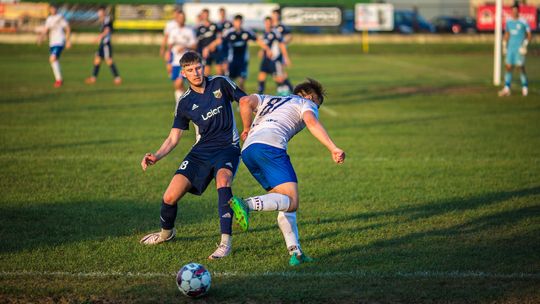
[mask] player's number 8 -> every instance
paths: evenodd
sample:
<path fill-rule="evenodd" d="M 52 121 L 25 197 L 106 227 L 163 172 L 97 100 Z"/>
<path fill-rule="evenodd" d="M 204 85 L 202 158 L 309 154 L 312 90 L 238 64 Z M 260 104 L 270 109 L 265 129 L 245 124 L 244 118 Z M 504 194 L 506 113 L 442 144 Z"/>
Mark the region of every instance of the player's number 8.
<path fill-rule="evenodd" d="M 277 97 L 269 100 L 265 107 L 263 109 L 260 114 L 260 116 L 263 116 L 273 111 L 288 101 L 292 99 L 293 98 L 281 98 Z"/>
<path fill-rule="evenodd" d="M 181 170 L 185 170 L 187 166 L 189 163 L 189 161 L 185 160 L 187 161 L 183 161 L 180 166 L 179 169 Z"/>

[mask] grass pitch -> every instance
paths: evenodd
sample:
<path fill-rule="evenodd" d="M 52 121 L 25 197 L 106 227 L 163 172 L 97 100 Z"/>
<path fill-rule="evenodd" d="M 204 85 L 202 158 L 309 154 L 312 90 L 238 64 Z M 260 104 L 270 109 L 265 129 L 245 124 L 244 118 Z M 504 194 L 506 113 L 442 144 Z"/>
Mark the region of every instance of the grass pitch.
<path fill-rule="evenodd" d="M 177 241 L 151 248 L 138 245 L 139 237 L 158 228 L 160 198 L 174 172 L 195 139 L 191 130 L 168 157 L 143 174 L 139 164 L 144 152 L 155 151 L 169 132 L 173 116 L 173 91 L 155 47 L 117 46 L 114 53 L 125 84 L 115 87 L 107 67 L 103 65 L 96 85 L 87 87 L 82 81 L 90 74 L 94 47 L 77 46 L 61 55 L 66 86 L 54 90 L 46 47 L 0 45 L 0 280 L 0 302 L 22 301 L 43 302 L 189 302 L 176 288 L 173 275 L 184 264 L 192 261 L 204 264 L 213 274 L 212 289 L 202 302 L 369 302 L 383 303 L 434 302 L 498 302 L 519 303 L 540 301 L 540 94 L 540 59 L 534 47 L 527 59 L 531 88 L 529 97 L 498 98 L 491 82 L 491 45 L 464 46 L 373 45 L 371 55 L 361 55 L 359 46 L 291 46 L 291 78 L 294 83 L 309 75 L 328 87 L 328 98 L 321 110 L 321 119 L 338 145 L 348 153 L 345 165 L 333 165 L 329 153 L 305 130 L 292 140 L 289 152 L 300 181 L 299 226 L 303 247 L 318 262 L 291 269 L 287 264 L 288 256 L 273 213 L 253 214 L 250 233 L 235 232 L 233 256 L 221 261 L 206 261 L 219 239 L 216 192 L 211 187 L 202 197 L 186 196 L 181 202 L 177 224 L 179 231 Z M 242 164 L 232 190 L 241 197 L 264 193 Z M 254 92 L 258 60 L 253 56 L 247 92 Z"/>

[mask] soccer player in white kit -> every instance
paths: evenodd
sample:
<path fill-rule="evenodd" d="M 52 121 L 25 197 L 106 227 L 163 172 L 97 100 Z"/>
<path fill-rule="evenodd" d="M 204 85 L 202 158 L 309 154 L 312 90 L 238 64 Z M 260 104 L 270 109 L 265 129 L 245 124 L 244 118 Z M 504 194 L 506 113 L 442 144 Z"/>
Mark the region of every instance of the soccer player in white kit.
<path fill-rule="evenodd" d="M 71 47 L 70 36 L 71 30 L 69 24 L 62 15 L 58 13 L 58 8 L 52 4 L 49 8 L 50 16 L 46 19 L 44 32 L 43 30 L 38 37 L 38 44 L 41 44 L 48 32 L 49 34 L 49 42 L 50 52 L 49 61 L 51 65 L 55 79 L 54 87 L 59 88 L 63 83 L 63 79 L 60 66 L 59 59 L 64 47 L 68 49 Z"/>
<path fill-rule="evenodd" d="M 254 94 L 241 98 L 240 103 L 240 111 L 244 128 L 241 137 L 244 141 L 242 153 L 242 160 L 253 176 L 269 194 L 251 197 L 244 200 L 234 197 L 229 201 L 236 221 L 244 231 L 249 228 L 249 211 L 279 211 L 277 220 L 284 237 L 290 256 L 289 265 L 294 266 L 313 260 L 302 251 L 299 241 L 296 214 L 299 203 L 297 181 L 296 175 L 286 151 L 287 145 L 291 138 L 305 127 L 331 152 L 332 159 L 339 165 L 345 161 L 345 152 L 336 146 L 318 119 L 318 109 L 323 102 L 325 93 L 321 84 L 310 78 L 293 89 L 294 95 L 286 96 L 274 96 Z M 257 113 L 253 119 L 253 112 Z"/>
<path fill-rule="evenodd" d="M 169 36 L 172 30 L 178 27 L 178 22 L 176 21 L 178 12 L 181 12 L 181 9 L 177 8 L 174 11 L 173 15 L 173 19 L 168 21 L 165 26 L 163 33 L 164 34 L 162 42 L 160 48 L 160 56 L 163 57 L 166 63 L 166 67 L 167 73 L 170 78 L 171 74 L 172 68 L 171 62 L 172 58 L 172 54 L 170 52 L 166 52 L 169 40 Z"/>
<path fill-rule="evenodd" d="M 175 95 L 175 102 L 177 102 L 183 94 L 183 78 L 180 72 L 181 70 L 180 60 L 184 53 L 190 50 L 194 50 L 196 48 L 197 42 L 193 29 L 185 26 L 185 16 L 184 12 L 180 11 L 176 13 L 176 19 L 177 27 L 172 29 L 168 37 L 168 51 L 171 55 L 171 79 L 174 83 Z"/>

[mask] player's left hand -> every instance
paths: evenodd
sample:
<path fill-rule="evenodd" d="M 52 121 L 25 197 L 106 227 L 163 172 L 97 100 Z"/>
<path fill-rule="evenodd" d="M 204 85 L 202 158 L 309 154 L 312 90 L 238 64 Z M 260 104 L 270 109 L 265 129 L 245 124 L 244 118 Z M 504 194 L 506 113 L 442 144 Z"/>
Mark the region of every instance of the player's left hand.
<path fill-rule="evenodd" d="M 336 149 L 332 150 L 332 157 L 335 163 L 340 164 L 344 163 L 345 157 L 345 152 L 339 148 L 334 148 Z"/>
<path fill-rule="evenodd" d="M 245 141 L 248 135 L 249 131 L 249 129 L 245 129 L 247 130 L 243 130 L 240 137 L 241 137 L 242 141 Z"/>
<path fill-rule="evenodd" d="M 68 40 L 66 43 L 66 49 L 70 49 L 71 47 L 71 41 Z"/>
<path fill-rule="evenodd" d="M 527 48 L 523 46 L 521 47 L 520 47 L 519 51 L 520 55 L 526 55 L 527 53 Z"/>
<path fill-rule="evenodd" d="M 208 48 L 204 48 L 202 51 L 202 54 L 201 54 L 204 59 L 208 58 L 210 52 Z"/>

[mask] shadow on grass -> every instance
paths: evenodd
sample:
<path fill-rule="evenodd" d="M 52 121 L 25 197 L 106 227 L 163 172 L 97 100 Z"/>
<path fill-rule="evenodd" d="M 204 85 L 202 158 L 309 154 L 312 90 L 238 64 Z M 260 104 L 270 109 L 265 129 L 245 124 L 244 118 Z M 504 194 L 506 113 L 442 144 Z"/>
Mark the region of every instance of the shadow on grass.
<path fill-rule="evenodd" d="M 135 243 L 144 235 L 159 228 L 159 203 L 151 204 L 132 201 L 110 201 L 96 201 L 60 203 L 46 203 L 5 207 L 0 205 L 0 252 L 14 252 L 35 249 L 47 246 L 54 246 L 89 240 L 104 240 L 108 238 L 132 236 Z M 179 215 L 176 221 L 178 231 L 177 240 L 195 241 L 209 236 L 201 234 L 193 235 L 181 233 L 182 226 L 199 225 L 207 221 L 215 222 L 214 226 L 218 226 L 218 219 L 215 204 L 185 204 L 179 208 Z M 218 229 L 214 235 L 218 235 Z"/>

